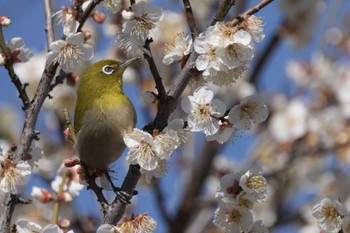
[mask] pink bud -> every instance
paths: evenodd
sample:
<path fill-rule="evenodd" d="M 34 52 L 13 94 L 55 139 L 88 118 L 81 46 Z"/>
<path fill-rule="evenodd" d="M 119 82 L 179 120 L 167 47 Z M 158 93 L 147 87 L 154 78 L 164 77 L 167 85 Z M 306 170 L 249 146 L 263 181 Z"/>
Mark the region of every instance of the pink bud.
<path fill-rule="evenodd" d="M 157 99 L 155 94 L 153 92 L 147 91 L 143 94 L 142 98 L 143 102 L 147 105 L 149 105 L 155 103 Z"/>
<path fill-rule="evenodd" d="M 73 198 L 71 194 L 68 192 L 62 192 L 62 193 L 59 198 L 60 201 L 65 202 L 71 202 Z"/>
<path fill-rule="evenodd" d="M 0 16 L 0 25 L 6 27 L 10 25 L 11 23 L 11 19 L 9 17 L 5 16 Z"/>
<path fill-rule="evenodd" d="M 69 159 L 65 159 L 64 162 L 64 166 L 70 168 L 70 167 L 74 167 L 76 165 L 80 164 L 80 160 L 76 158 L 67 158 Z"/>

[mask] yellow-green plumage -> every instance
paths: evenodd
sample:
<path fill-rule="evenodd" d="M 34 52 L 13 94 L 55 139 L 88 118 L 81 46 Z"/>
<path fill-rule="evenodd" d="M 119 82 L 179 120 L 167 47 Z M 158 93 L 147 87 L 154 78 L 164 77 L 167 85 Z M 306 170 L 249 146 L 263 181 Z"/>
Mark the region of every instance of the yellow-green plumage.
<path fill-rule="evenodd" d="M 116 68 L 114 72 L 109 75 L 103 72 L 103 68 L 108 65 L 111 67 L 118 67 L 121 63 L 114 60 L 102 60 L 92 65 L 86 70 L 81 79 L 77 94 L 77 102 L 74 119 L 74 126 L 77 137 L 75 147 L 81 160 L 86 164 L 92 167 L 105 170 L 109 164 L 117 160 L 121 155 L 125 148 L 123 136 L 134 128 L 136 120 L 136 116 L 134 108 L 128 97 L 124 93 L 122 89 L 122 77 L 125 67 L 120 69 Z"/>

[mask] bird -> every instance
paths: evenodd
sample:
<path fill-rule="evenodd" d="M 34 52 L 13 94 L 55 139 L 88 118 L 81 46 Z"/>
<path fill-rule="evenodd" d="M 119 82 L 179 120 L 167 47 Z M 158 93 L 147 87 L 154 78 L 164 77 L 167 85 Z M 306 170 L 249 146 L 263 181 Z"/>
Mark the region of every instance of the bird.
<path fill-rule="evenodd" d="M 99 61 L 89 66 L 81 77 L 79 86 L 77 90 L 77 99 L 74 117 L 74 129 L 76 136 L 76 140 L 74 147 L 78 154 L 81 162 L 85 166 L 105 172 L 108 172 L 109 165 L 119 159 L 126 147 L 123 139 L 124 135 L 132 130 L 135 126 L 137 118 L 134 106 L 123 90 L 123 82 L 122 77 L 126 68 L 140 59 L 140 57 L 136 57 L 123 62 L 107 59 Z"/>

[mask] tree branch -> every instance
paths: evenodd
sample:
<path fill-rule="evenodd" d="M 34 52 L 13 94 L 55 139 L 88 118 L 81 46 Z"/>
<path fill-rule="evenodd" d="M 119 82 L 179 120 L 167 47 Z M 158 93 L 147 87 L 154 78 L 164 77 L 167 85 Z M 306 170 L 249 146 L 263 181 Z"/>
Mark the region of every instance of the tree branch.
<path fill-rule="evenodd" d="M 254 6 L 249 9 L 232 21 L 232 25 L 235 25 L 243 21 L 246 17 L 254 14 L 258 12 L 263 8 L 275 0 L 262 0 L 261 2 Z"/>
<path fill-rule="evenodd" d="M 81 31 L 83 26 L 85 22 L 91 14 L 93 10 L 99 3 L 103 1 L 104 0 L 93 0 L 88 6 L 87 8 L 82 15 L 78 21 L 79 23 L 79 25 L 77 29 L 77 32 Z"/>
<path fill-rule="evenodd" d="M 0 25 L 0 51 L 1 51 L 5 54 L 6 58 L 6 62 L 4 65 L 5 69 L 7 70 L 12 82 L 15 86 L 19 94 L 19 98 L 22 100 L 23 106 L 23 110 L 26 110 L 30 108 L 30 101 L 28 96 L 26 92 L 26 88 L 28 85 L 28 83 L 23 84 L 15 72 L 13 66 L 13 61 L 11 60 L 9 52 L 6 46 L 5 40 L 3 34 L 2 28 Z"/>
<path fill-rule="evenodd" d="M 49 51 L 50 46 L 53 41 L 54 43 L 54 34 L 52 17 L 52 13 L 51 0 L 44 0 L 45 16 L 45 29 L 47 41 L 47 50 Z"/>
<path fill-rule="evenodd" d="M 183 5 L 184 3 L 185 10 L 187 21 L 188 24 L 190 29 L 192 40 L 195 40 L 198 34 L 197 28 L 194 17 L 191 5 L 189 0 L 183 0 Z"/>
<path fill-rule="evenodd" d="M 211 26 L 216 24 L 216 22 L 221 21 L 223 21 L 226 16 L 228 13 L 231 7 L 235 4 L 236 0 L 222 0 L 221 2 L 218 10 L 210 25 L 212 25 Z"/>
<path fill-rule="evenodd" d="M 159 73 L 152 55 L 150 47 L 150 43 L 154 41 L 151 39 L 147 39 L 144 47 L 145 48 L 147 49 L 149 53 L 144 53 L 144 56 L 148 63 L 155 82 L 157 91 L 158 91 L 158 97 L 160 101 L 164 101 L 167 97 L 167 94 L 165 90 L 164 86 L 162 82 L 162 79 Z"/>

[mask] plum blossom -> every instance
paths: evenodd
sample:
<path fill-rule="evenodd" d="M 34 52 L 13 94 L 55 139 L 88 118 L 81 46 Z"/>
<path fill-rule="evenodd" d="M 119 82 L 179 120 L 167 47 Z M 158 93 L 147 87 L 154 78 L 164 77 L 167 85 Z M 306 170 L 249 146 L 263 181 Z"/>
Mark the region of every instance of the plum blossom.
<path fill-rule="evenodd" d="M 97 233 L 121 233 L 116 226 L 109 224 L 104 224 L 100 226 L 99 226 L 96 232 Z"/>
<path fill-rule="evenodd" d="M 6 156 L 5 157 L 0 155 L 0 191 L 1 191 L 5 193 L 16 194 L 20 193 L 26 184 L 27 182 L 26 178 L 31 174 L 32 170 L 32 169 L 28 163 L 29 162 L 23 161 L 15 162 L 11 160 Z"/>
<path fill-rule="evenodd" d="M 185 97 L 181 102 L 183 110 L 188 114 L 189 114 L 187 120 L 189 128 L 192 132 L 196 132 L 203 131 L 207 135 L 213 135 L 218 131 L 220 127 L 218 118 L 223 116 L 226 110 L 226 106 L 224 102 L 218 99 L 213 99 L 214 93 L 206 85 L 195 90 L 192 96 Z"/>
<path fill-rule="evenodd" d="M 261 168 L 258 168 L 247 171 L 245 174 L 242 175 L 240 179 L 239 184 L 246 193 L 254 195 L 257 202 L 261 202 L 265 200 L 267 196 L 267 184 L 266 180 L 262 175 L 262 170 Z"/>
<path fill-rule="evenodd" d="M 120 45 L 120 46 L 127 54 L 129 56 L 139 55 L 146 51 L 143 47 L 146 40 L 150 35 L 156 28 L 158 22 L 162 20 L 164 14 L 162 9 L 160 8 L 150 6 L 145 2 L 141 1 L 131 6 L 131 10 L 134 14 L 126 14 L 124 11 L 123 16 L 129 16 L 123 19 L 127 20 L 123 23 L 122 32 L 117 36 L 116 40 Z"/>
<path fill-rule="evenodd" d="M 136 128 L 129 133 L 124 136 L 124 141 L 129 150 L 128 154 L 126 159 L 128 163 L 133 164 L 139 164 L 141 168 L 150 171 L 155 169 L 158 165 L 158 160 L 159 158 L 157 154 L 157 150 L 155 145 L 153 139 L 152 135 Z"/>
<path fill-rule="evenodd" d="M 149 171 L 142 168 L 140 170 L 141 174 L 145 175 L 146 181 L 147 183 L 151 183 L 151 181 L 153 177 L 158 178 L 163 177 L 167 172 L 168 168 L 166 160 L 162 159 L 160 159 L 159 158 L 157 167 L 154 169 Z"/>
<path fill-rule="evenodd" d="M 153 233 L 155 230 L 157 226 L 157 222 L 151 217 L 146 213 L 144 213 L 131 217 L 132 218 L 126 217 L 124 217 L 121 222 L 120 221 L 117 225 L 117 229 L 121 232 L 136 232 L 149 233 Z"/>
<path fill-rule="evenodd" d="M 228 116 L 225 116 L 224 119 L 220 120 L 219 123 L 219 129 L 215 134 L 211 135 L 207 135 L 206 138 L 208 141 L 212 141 L 216 140 L 218 143 L 222 144 L 226 142 L 232 138 L 236 129 L 234 127 L 232 123 L 228 120 Z"/>
<path fill-rule="evenodd" d="M 292 140 L 294 140 L 302 136 L 307 132 L 308 128 L 308 111 L 304 103 L 299 99 L 294 99 L 284 108 L 279 110 L 272 115 L 271 121 L 269 125 L 269 129 L 272 134 L 276 140 L 282 143 Z"/>
<path fill-rule="evenodd" d="M 62 10 L 59 11 L 52 15 L 55 17 L 57 17 L 57 19 L 58 23 L 63 25 L 63 32 L 65 36 L 69 36 L 72 35 L 77 32 L 78 26 L 79 28 L 79 23 L 76 19 L 75 16 L 75 12 L 74 8 L 63 7 Z"/>
<path fill-rule="evenodd" d="M 213 222 L 216 226 L 221 227 L 225 229 L 225 232 L 239 233 L 242 231 L 247 231 L 250 229 L 253 222 L 253 218 L 252 214 L 249 209 L 246 208 L 241 206 L 234 202 L 230 201 L 226 199 L 227 200 L 221 201 L 219 202 L 219 206 L 217 210 L 215 211 L 214 220 Z"/>
<path fill-rule="evenodd" d="M 320 231 L 322 231 L 330 233 L 338 233 L 341 229 L 341 222 L 342 224 L 341 218 L 348 212 L 343 204 L 339 202 L 338 198 L 334 196 L 330 196 L 330 197 L 325 198 L 318 204 L 313 207 L 312 214 L 316 219 L 317 220 Z"/>
<path fill-rule="evenodd" d="M 261 42 L 264 38 L 265 36 L 263 27 L 263 22 L 262 17 L 258 17 L 254 15 L 251 15 L 244 20 L 243 25 L 245 28 L 251 35 L 256 42 Z"/>
<path fill-rule="evenodd" d="M 180 61 L 191 52 L 193 42 L 189 34 L 186 38 L 183 33 L 178 33 L 170 44 L 167 44 L 166 47 L 165 55 L 162 62 L 168 65 L 174 62 L 175 61 Z"/>
<path fill-rule="evenodd" d="M 253 95 L 245 98 L 237 105 L 233 107 L 230 111 L 228 115 L 229 117 L 229 121 L 233 123 L 235 128 L 245 130 L 250 129 L 252 121 L 253 122 L 255 122 L 260 123 L 266 120 L 268 116 L 269 112 L 267 107 L 263 102 L 261 98 L 257 95 Z"/>
<path fill-rule="evenodd" d="M 34 232 L 47 233 L 63 233 L 65 232 L 70 233 L 74 233 L 72 230 L 68 231 L 63 231 L 58 225 L 54 224 L 50 224 L 45 226 L 44 228 L 37 224 L 24 219 L 18 219 L 16 223 L 16 232 L 23 233 L 30 233 Z"/>
<path fill-rule="evenodd" d="M 4 27 L 8 27 L 11 23 L 11 19 L 9 17 L 5 16 L 0 16 L 0 26 Z"/>
<path fill-rule="evenodd" d="M 19 37 L 15 37 L 6 43 L 6 45 L 9 50 L 9 54 L 13 63 L 23 63 L 29 61 L 29 59 L 33 57 L 34 55 L 34 53 L 29 49 L 24 47 L 25 45 L 23 39 Z M 6 59 L 5 62 L 6 64 Z"/>
<path fill-rule="evenodd" d="M 71 72 L 75 71 L 81 62 L 90 60 L 93 56 L 93 47 L 90 45 L 85 43 L 83 34 L 80 32 L 67 36 L 66 40 L 62 40 L 54 41 L 50 46 L 50 51 L 47 56 L 48 63 L 58 63 L 63 71 L 67 73 L 71 73 Z"/>

